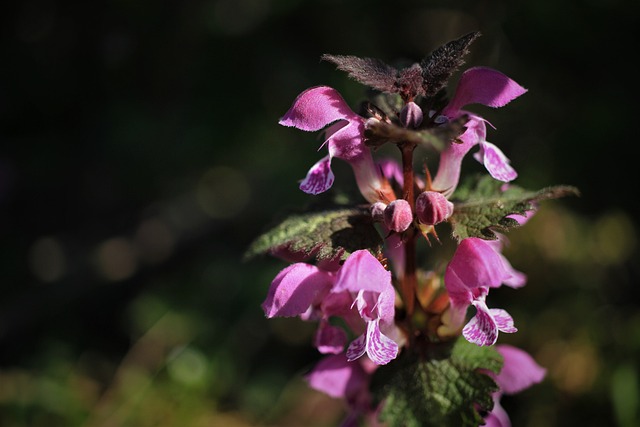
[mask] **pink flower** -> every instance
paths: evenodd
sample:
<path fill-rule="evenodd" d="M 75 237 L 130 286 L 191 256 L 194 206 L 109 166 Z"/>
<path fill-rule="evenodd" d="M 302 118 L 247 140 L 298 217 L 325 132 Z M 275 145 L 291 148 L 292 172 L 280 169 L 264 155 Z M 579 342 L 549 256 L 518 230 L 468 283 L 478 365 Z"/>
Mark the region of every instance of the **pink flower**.
<path fill-rule="evenodd" d="M 298 316 L 304 320 L 320 320 L 315 339 L 315 345 L 321 353 L 339 353 L 343 351 L 347 341 L 346 332 L 340 328 L 330 325 L 328 320 L 331 315 L 341 315 L 348 319 L 358 315 L 348 313 L 354 311 L 349 308 L 352 301 L 348 294 L 330 294 L 336 279 L 335 273 L 325 271 L 316 266 L 304 263 L 297 263 L 289 266 L 281 271 L 272 282 L 266 298 L 262 305 L 263 310 L 268 318 L 277 317 L 293 317 Z"/>
<path fill-rule="evenodd" d="M 391 338 L 383 333 L 383 330 L 390 334 L 396 334 L 394 321 L 395 309 L 395 291 L 391 282 L 391 273 L 385 269 L 375 257 L 365 250 L 360 250 L 354 252 L 347 260 L 339 272 L 332 292 L 347 291 L 355 295 L 354 303 L 361 317 L 366 323 L 366 332 L 354 340 L 347 349 L 347 359 L 351 361 L 357 359 L 366 353 L 373 362 L 379 365 L 386 364 L 397 356 L 399 348 L 397 343 Z"/>
<path fill-rule="evenodd" d="M 266 298 L 262 305 L 263 310 L 268 318 L 277 317 L 290 317 L 299 316 L 307 312 L 314 305 L 319 305 L 331 289 L 335 280 L 335 275 L 322 270 L 315 266 L 304 263 L 295 263 L 280 271 L 272 282 Z"/>
<path fill-rule="evenodd" d="M 325 128 L 325 143 L 328 147 L 329 154 L 313 165 L 300 185 L 301 190 L 310 194 L 318 194 L 327 190 L 332 186 L 335 177 L 331 169 L 331 161 L 334 156 L 348 162 L 353 168 L 357 183 L 364 197 L 372 203 L 379 200 L 379 192 L 383 186 L 380 174 L 373 161 L 371 153 L 364 143 L 364 119 L 352 111 L 342 97 L 335 89 L 325 86 L 318 86 L 306 90 L 298 96 L 291 107 L 279 122 L 281 125 L 293 127 L 306 131 L 318 131 Z"/>
<path fill-rule="evenodd" d="M 464 320 L 467 308 L 472 304 L 476 309 L 476 314 L 466 325 L 463 329 L 463 335 L 469 341 L 478 345 L 493 345 L 497 340 L 498 332 L 512 333 L 518 331 L 514 326 L 512 317 L 503 309 L 490 309 L 486 304 L 486 298 L 490 288 L 505 284 L 509 286 L 521 286 L 525 283 L 502 254 L 497 251 L 492 244 L 482 239 L 473 237 L 465 239 L 461 242 L 447 268 L 445 274 L 445 285 L 450 297 L 450 308 L 452 323 L 461 325 Z"/>
<path fill-rule="evenodd" d="M 538 365 L 532 357 L 524 351 L 515 347 L 508 345 L 497 345 L 496 349 L 503 357 L 504 362 L 503 367 L 498 375 L 491 374 L 500 388 L 499 392 L 494 393 L 493 397 L 494 403 L 494 409 L 485 417 L 486 427 L 511 427 L 511 422 L 506 412 L 500 404 L 500 401 L 503 394 L 514 394 L 542 381 L 546 374 L 546 369 Z"/>
<path fill-rule="evenodd" d="M 344 330 L 330 324 L 328 320 L 333 316 L 342 317 L 350 328 L 357 333 L 364 332 L 350 344 L 347 350 L 347 356 L 350 361 L 357 359 L 366 353 L 375 364 L 385 364 L 396 357 L 398 352 L 398 344 L 383 332 L 394 336 L 398 334 L 394 323 L 395 307 L 395 291 L 391 282 L 391 274 L 367 250 L 359 250 L 352 253 L 337 273 L 324 271 L 316 266 L 303 263 L 296 263 L 282 270 L 272 282 L 267 297 L 262 305 L 266 317 L 289 317 L 298 316 L 304 320 L 320 320 L 319 326 L 315 339 L 315 345 L 321 353 L 334 354 L 342 352 L 347 342 L 347 336 Z"/>
<path fill-rule="evenodd" d="M 493 69 L 482 67 L 475 67 L 469 69 L 462 74 L 454 96 L 443 110 L 439 119 L 443 121 L 452 120 L 457 118 L 464 114 L 469 114 L 469 120 L 466 125 L 467 129 L 459 138 L 463 143 L 452 143 L 441 155 L 439 168 L 433 183 L 433 189 L 442 192 L 449 197 L 458 185 L 462 160 L 474 145 L 480 145 L 480 150 L 473 156 L 479 161 L 484 164 L 489 173 L 496 179 L 507 182 L 516 178 L 517 174 L 502 151 L 486 140 L 486 129 L 485 120 L 481 117 L 462 110 L 464 106 L 476 103 L 492 107 L 501 107 L 523 94 L 527 91 L 505 75 Z"/>
<path fill-rule="evenodd" d="M 320 360 L 306 377 L 309 386 L 332 397 L 345 399 L 350 411 L 340 427 L 355 427 L 360 425 L 359 418 L 364 417 L 370 419 L 372 426 L 377 425 L 376 418 L 376 411 L 372 404 L 372 397 L 369 391 L 371 375 L 377 366 L 367 359 L 363 358 L 353 362 L 348 361 L 344 354 L 329 355 Z"/>

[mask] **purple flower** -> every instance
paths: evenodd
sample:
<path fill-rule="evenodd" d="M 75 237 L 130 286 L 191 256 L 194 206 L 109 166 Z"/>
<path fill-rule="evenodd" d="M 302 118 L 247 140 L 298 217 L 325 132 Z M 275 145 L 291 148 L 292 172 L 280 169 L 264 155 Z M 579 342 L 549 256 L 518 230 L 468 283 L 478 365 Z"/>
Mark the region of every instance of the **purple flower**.
<path fill-rule="evenodd" d="M 365 250 L 358 250 L 351 255 L 338 273 L 335 285 L 332 292 L 347 291 L 356 296 L 354 303 L 361 318 L 366 322 L 366 331 L 352 342 L 347 349 L 347 359 L 351 361 L 357 359 L 366 353 L 373 362 L 379 365 L 386 364 L 397 356 L 398 350 L 398 345 L 394 340 L 383 333 L 383 331 L 393 334 L 395 330 L 394 320 L 395 310 L 395 291 L 391 282 L 391 273 L 385 269 L 375 257 Z"/>
<path fill-rule="evenodd" d="M 281 271 L 272 282 L 266 298 L 262 305 L 263 310 L 268 318 L 277 317 L 291 317 L 298 316 L 304 320 L 319 320 L 320 324 L 315 337 L 314 344 L 321 353 L 339 353 L 343 351 L 348 340 L 345 331 L 329 324 L 328 320 L 331 315 L 341 315 L 348 319 L 352 318 L 358 314 L 349 315 L 349 306 L 352 302 L 349 295 L 331 294 L 331 290 L 335 282 L 336 277 L 335 273 L 325 271 L 316 266 L 304 263 L 297 263 L 289 266 Z"/>
<path fill-rule="evenodd" d="M 350 411 L 340 427 L 356 427 L 360 425 L 359 420 L 363 416 L 373 421 L 370 425 L 376 425 L 376 410 L 372 405 L 372 397 L 369 391 L 371 375 L 377 366 L 366 358 L 353 362 L 348 361 L 345 354 L 329 355 L 320 360 L 306 377 L 309 386 L 332 397 L 345 399 Z"/>
<path fill-rule="evenodd" d="M 306 131 L 317 131 L 326 128 L 325 135 L 326 139 L 323 145 L 327 145 L 329 154 L 313 165 L 300 185 L 301 190 L 310 194 L 318 194 L 327 190 L 332 186 L 335 177 L 331 169 L 331 159 L 336 157 L 346 161 L 352 166 L 359 188 L 365 198 L 372 203 L 379 200 L 379 194 L 383 189 L 383 183 L 379 170 L 375 167 L 370 150 L 364 143 L 364 119 L 352 111 L 342 97 L 335 89 L 325 86 L 318 86 L 306 90 L 298 96 L 291 107 L 279 122 L 281 125 L 293 127 Z"/>
<path fill-rule="evenodd" d="M 478 345 L 493 345 L 497 340 L 498 332 L 512 333 L 517 331 L 510 316 L 505 310 L 488 308 L 485 300 L 490 288 L 505 284 L 509 286 L 522 286 L 524 282 L 502 254 L 497 251 L 491 243 L 479 238 L 472 237 L 462 240 L 447 268 L 445 274 L 445 285 L 450 298 L 450 323 L 455 326 L 463 324 L 467 308 L 472 304 L 476 309 L 476 315 L 467 323 L 462 332 L 467 340 Z"/>
<path fill-rule="evenodd" d="M 322 270 L 315 266 L 304 263 L 295 263 L 280 271 L 272 282 L 266 298 L 262 305 L 263 310 L 268 318 L 277 317 L 291 317 L 303 315 L 310 307 L 320 304 L 324 298 L 330 291 L 335 281 L 335 275 Z"/>
<path fill-rule="evenodd" d="M 500 388 L 499 392 L 494 393 L 493 397 L 494 403 L 494 409 L 485 417 L 486 427 L 511 427 L 511 422 L 506 412 L 500 404 L 500 401 L 503 394 L 514 394 L 542 381 L 546 373 L 546 369 L 538 365 L 532 357 L 524 351 L 515 347 L 508 345 L 497 345 L 496 349 L 503 357 L 504 362 L 503 367 L 498 375 L 491 374 Z"/>
<path fill-rule="evenodd" d="M 315 345 L 321 353 L 336 354 L 343 351 L 347 341 L 347 336 L 344 330 L 330 324 L 328 320 L 333 316 L 342 317 L 350 328 L 357 333 L 364 332 L 350 344 L 347 350 L 347 357 L 351 362 L 366 353 L 375 364 L 385 364 L 396 357 L 398 352 L 398 344 L 384 332 L 395 337 L 398 333 L 394 323 L 395 306 L 395 291 L 391 282 L 391 274 L 367 250 L 358 250 L 351 254 L 337 273 L 325 271 L 316 266 L 304 263 L 296 263 L 282 270 L 272 282 L 267 297 L 262 305 L 266 317 L 289 317 L 298 316 L 304 320 L 320 320 L 319 326 L 315 339 Z"/>
<path fill-rule="evenodd" d="M 485 120 L 481 117 L 461 110 L 464 106 L 476 103 L 492 107 L 501 107 L 523 94 L 527 91 L 505 75 L 493 69 L 482 67 L 475 67 L 469 69 L 462 74 L 455 93 L 453 97 L 441 113 L 442 121 L 455 119 L 464 114 L 469 114 L 469 120 L 466 125 L 467 129 L 459 138 L 462 143 L 452 143 L 441 155 L 439 168 L 433 183 L 433 189 L 442 192 L 449 197 L 458 185 L 462 160 L 474 145 L 480 144 L 480 150 L 473 156 L 479 161 L 484 164 L 489 173 L 496 179 L 505 182 L 511 181 L 517 177 L 515 170 L 511 167 L 507 158 L 495 145 L 486 140 L 486 129 Z"/>

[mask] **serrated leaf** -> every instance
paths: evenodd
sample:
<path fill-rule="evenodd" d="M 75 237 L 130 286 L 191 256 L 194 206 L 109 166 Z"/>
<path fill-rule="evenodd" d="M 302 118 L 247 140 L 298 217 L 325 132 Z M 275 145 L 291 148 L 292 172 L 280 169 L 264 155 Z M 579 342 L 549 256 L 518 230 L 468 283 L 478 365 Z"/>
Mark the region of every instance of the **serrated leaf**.
<path fill-rule="evenodd" d="M 291 215 L 280 222 L 253 242 L 245 254 L 245 259 L 264 254 L 269 254 L 279 256 L 286 254 L 285 258 L 303 260 L 312 257 L 321 260 L 346 259 L 354 250 L 367 249 L 376 255 L 381 252 L 383 241 L 380 235 L 374 226 L 368 210 L 363 208 L 337 208 Z"/>
<path fill-rule="evenodd" d="M 429 344 L 427 351 L 420 354 L 406 351 L 394 362 L 379 368 L 374 375 L 372 382 L 372 391 L 376 402 L 383 402 L 380 417 L 390 427 L 466 427 L 477 426 L 483 421 L 479 411 L 490 411 L 493 406 L 492 393 L 498 390 L 495 381 L 486 374 L 487 370 L 498 374 L 502 366 L 502 356 L 492 347 L 479 347 L 460 337 L 455 343 Z"/>
<path fill-rule="evenodd" d="M 424 91 L 427 96 L 433 96 L 445 86 L 448 79 L 464 62 L 463 57 L 469 53 L 468 48 L 475 39 L 480 36 L 480 32 L 473 32 L 457 39 L 449 42 L 441 46 L 434 51 L 421 62 L 421 66 L 423 71 L 423 77 Z"/>
<path fill-rule="evenodd" d="M 455 206 L 454 213 L 449 220 L 452 226 L 453 236 L 458 240 L 470 237 L 478 237 L 486 239 L 496 239 L 495 231 L 504 232 L 519 225 L 518 221 L 507 217 L 514 214 L 523 215 L 534 208 L 536 203 L 546 200 L 579 195 L 579 191 L 575 187 L 569 186 L 558 186 L 548 187 L 538 191 L 528 191 L 511 184 L 506 191 L 502 190 L 503 183 L 495 180 L 488 175 L 482 177 L 473 185 L 461 185 L 451 199 Z"/>

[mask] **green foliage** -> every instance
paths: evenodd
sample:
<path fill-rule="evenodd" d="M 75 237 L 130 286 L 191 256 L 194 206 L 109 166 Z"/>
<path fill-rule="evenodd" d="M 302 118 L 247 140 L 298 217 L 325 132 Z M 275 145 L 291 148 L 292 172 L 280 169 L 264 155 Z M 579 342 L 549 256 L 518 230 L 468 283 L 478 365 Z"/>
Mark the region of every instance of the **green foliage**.
<path fill-rule="evenodd" d="M 363 208 L 340 208 L 291 215 L 280 222 L 253 242 L 245 254 L 245 258 L 251 257 L 262 254 L 269 254 L 304 259 L 314 256 L 319 260 L 346 259 L 354 250 L 367 249 L 376 255 L 381 253 L 383 241 L 372 221 L 368 210 Z"/>
<path fill-rule="evenodd" d="M 492 393 L 498 389 L 495 381 L 481 370 L 498 373 L 502 366 L 502 356 L 492 347 L 480 347 L 470 343 L 461 337 L 454 343 L 430 344 L 425 353 L 420 355 L 406 351 L 395 361 L 378 369 L 373 377 L 372 388 L 376 402 L 383 401 L 383 407 L 380 416 L 391 427 L 409 427 L 478 426 L 483 420 L 478 410 L 489 411 L 493 408 Z"/>
<path fill-rule="evenodd" d="M 507 189 L 503 191 L 502 187 L 504 183 L 493 179 L 488 175 L 472 178 L 458 188 L 452 199 L 455 205 L 454 213 L 450 219 L 454 237 L 459 240 L 470 237 L 478 237 L 486 239 L 496 239 L 495 231 L 504 232 L 519 225 L 518 221 L 507 216 L 514 215 L 525 215 L 527 211 L 534 209 L 537 203 L 545 200 L 580 194 L 576 187 L 566 186 L 558 186 L 548 187 L 538 191 L 529 191 L 510 184 Z"/>

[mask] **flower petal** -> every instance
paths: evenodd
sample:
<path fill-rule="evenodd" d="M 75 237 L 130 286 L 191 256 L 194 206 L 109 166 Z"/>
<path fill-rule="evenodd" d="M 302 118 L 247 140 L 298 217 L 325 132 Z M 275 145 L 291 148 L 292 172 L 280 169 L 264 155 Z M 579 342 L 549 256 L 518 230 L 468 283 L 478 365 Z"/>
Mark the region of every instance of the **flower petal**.
<path fill-rule="evenodd" d="M 501 393 L 494 393 L 493 400 L 494 400 L 494 404 L 493 408 L 489 414 L 484 417 L 485 423 L 484 427 L 511 427 L 511 423 L 508 415 L 500 403 L 500 399 Z"/>
<path fill-rule="evenodd" d="M 328 356 L 319 361 L 310 373 L 305 377 L 311 388 L 323 392 L 332 397 L 339 398 L 351 398 L 366 389 L 369 377 L 362 367 L 360 363 L 349 363 L 343 354 L 334 355 Z"/>
<path fill-rule="evenodd" d="M 320 324 L 315 336 L 315 345 L 319 352 L 323 354 L 337 354 L 342 353 L 347 342 L 347 333 L 341 328 L 330 324 L 324 319 Z"/>
<path fill-rule="evenodd" d="M 284 126 L 294 127 L 306 131 L 317 131 L 334 122 L 341 119 L 350 121 L 358 117 L 347 104 L 337 90 L 326 86 L 319 86 L 308 89 L 300 94 L 296 99 L 291 107 L 282 118 L 279 123 Z"/>
<path fill-rule="evenodd" d="M 526 352 L 513 346 L 501 344 L 496 346 L 496 350 L 502 355 L 504 359 L 503 368 L 497 376 L 496 381 L 504 393 L 509 394 L 517 393 L 543 380 L 546 374 L 546 369 L 537 364 L 533 358 Z"/>
<path fill-rule="evenodd" d="M 404 180 L 403 172 L 401 166 L 398 161 L 392 158 L 384 158 L 376 161 L 376 164 L 385 178 L 390 181 L 395 181 L 402 188 Z"/>
<path fill-rule="evenodd" d="M 480 150 L 474 154 L 474 158 L 484 165 L 487 170 L 493 178 L 503 182 L 509 182 L 517 178 L 518 174 L 511 166 L 509 160 L 498 147 L 491 143 L 485 141 L 480 144 Z"/>
<path fill-rule="evenodd" d="M 501 254 L 494 249 L 491 243 L 479 238 L 471 237 L 462 240 L 449 264 L 446 269 L 445 276 L 445 285 L 449 293 L 453 294 L 482 287 L 497 287 L 512 276 L 512 272 L 505 267 L 505 263 Z"/>
<path fill-rule="evenodd" d="M 467 340 L 480 346 L 488 346 L 496 343 L 499 331 L 510 333 L 518 331 L 513 325 L 513 319 L 505 310 L 499 309 L 489 309 L 482 299 L 472 302 L 476 309 L 476 314 L 463 329 L 462 334 Z"/>
<path fill-rule="evenodd" d="M 500 259 L 502 260 L 504 272 L 503 284 L 515 289 L 522 287 L 527 283 L 527 275 L 513 268 L 511 264 L 505 256 L 501 253 L 505 245 L 508 244 L 508 239 L 504 234 L 496 233 L 498 237 L 496 240 L 486 241 L 499 255 Z M 523 216 L 514 215 L 520 218 Z"/>
<path fill-rule="evenodd" d="M 432 183 L 432 190 L 442 192 L 444 196 L 448 197 L 452 194 L 458 185 L 461 171 L 462 162 L 467 153 L 476 145 L 486 139 L 486 127 L 485 120 L 478 116 L 469 113 L 470 119 L 465 125 L 466 130 L 458 139 L 462 142 L 451 142 L 441 154 L 438 169 Z"/>
<path fill-rule="evenodd" d="M 369 358 L 375 363 L 379 365 L 383 365 L 386 364 L 397 357 L 398 351 L 398 345 L 392 339 L 381 333 L 380 329 L 379 320 L 368 322 L 366 337 L 366 351 Z"/>
<path fill-rule="evenodd" d="M 347 349 L 346 353 L 347 359 L 350 362 L 355 360 L 359 358 L 365 354 L 367 348 L 366 343 L 366 334 L 363 334 L 351 342 Z"/>
<path fill-rule="evenodd" d="M 375 306 L 377 310 L 377 317 L 386 322 L 391 321 L 395 314 L 395 291 L 391 282 L 391 273 L 385 269 L 379 261 L 368 250 L 359 250 L 353 252 L 347 259 L 337 275 L 335 286 L 333 287 L 332 292 L 348 291 L 357 294 L 370 292 L 375 294 L 366 297 L 363 301 L 376 301 Z M 361 313 L 365 310 L 363 306 L 358 308 Z M 374 307 L 369 307 L 370 312 Z"/>
<path fill-rule="evenodd" d="M 513 333 L 517 332 L 517 328 L 514 326 L 514 322 L 512 317 L 506 310 L 500 309 L 490 309 L 489 311 L 499 331 L 506 333 Z"/>
<path fill-rule="evenodd" d="M 317 195 L 329 189 L 333 184 L 335 177 L 330 167 L 331 161 L 330 156 L 326 156 L 312 166 L 304 180 L 300 184 L 300 189 L 308 194 Z"/>
<path fill-rule="evenodd" d="M 266 317 L 290 317 L 300 315 L 306 312 L 311 305 L 317 302 L 330 291 L 334 277 L 312 265 L 304 263 L 296 263 L 282 270 L 273 280 L 266 298 L 262 305 Z"/>
<path fill-rule="evenodd" d="M 442 114 L 450 118 L 454 116 L 466 105 L 477 103 L 492 107 L 501 107 L 528 91 L 517 83 L 499 71 L 490 68 L 482 67 L 475 67 L 467 70 L 462 74 L 455 93 L 452 99 L 444 110 Z"/>
<path fill-rule="evenodd" d="M 486 311 L 478 309 L 475 316 L 464 326 L 462 333 L 465 338 L 470 342 L 480 346 L 489 346 L 496 343 L 498 335 L 498 329 L 491 315 Z"/>
<path fill-rule="evenodd" d="M 362 290 L 366 291 L 383 292 L 388 290 L 391 285 L 391 273 L 385 269 L 379 261 L 367 250 L 356 250 L 347 259 L 338 273 L 333 291 L 337 292 L 345 290 L 356 293 Z"/>
<path fill-rule="evenodd" d="M 332 157 L 336 157 L 346 161 L 351 161 L 359 159 L 366 153 L 370 153 L 370 149 L 365 145 L 363 137 L 364 133 L 364 122 L 358 118 L 358 120 L 354 120 L 345 126 L 340 128 L 327 137 L 326 143 L 328 144 L 329 152 Z M 373 161 L 371 165 L 373 168 Z"/>

